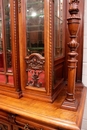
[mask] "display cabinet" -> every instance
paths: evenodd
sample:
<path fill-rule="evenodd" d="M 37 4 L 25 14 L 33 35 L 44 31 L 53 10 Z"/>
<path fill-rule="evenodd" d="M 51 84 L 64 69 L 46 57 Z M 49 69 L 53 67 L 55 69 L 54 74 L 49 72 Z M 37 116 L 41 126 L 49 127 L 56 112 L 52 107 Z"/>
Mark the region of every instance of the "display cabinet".
<path fill-rule="evenodd" d="M 30 97 L 52 102 L 57 96 L 61 89 L 60 86 L 64 79 L 64 67 L 65 47 L 65 21 L 65 17 L 66 9 L 64 5 L 65 5 L 66 1 L 62 0 L 54 0 L 56 1 L 50 0 L 25 0 L 27 1 L 22 0 L 18 2 L 19 14 L 19 31 L 20 55 L 20 66 L 21 70 L 20 74 L 21 78 L 21 89 L 22 87 L 23 96 Z"/>
<path fill-rule="evenodd" d="M 21 96 L 20 85 L 19 68 L 19 50 L 18 31 L 18 16 L 17 18 L 18 13 L 17 12 L 18 8 L 17 2 L 13 0 L 1 0 L 0 3 L 0 93 L 4 94 L 18 98 Z"/>
<path fill-rule="evenodd" d="M 82 62 L 82 52 L 79 56 L 77 65 L 77 57 L 78 51 L 76 50 L 79 44 L 78 41 L 82 40 L 82 38 L 80 40 L 80 34 L 82 37 L 83 24 L 83 17 L 84 1 L 74 0 L 13 0 L 0 0 L 0 130 L 80 130 L 81 128 L 82 117 L 83 113 L 86 95 L 86 89 L 82 83 L 74 83 L 81 78 L 81 69 L 78 69 L 78 64 Z M 82 51 L 82 41 L 78 50 Z M 80 29 L 80 32 L 77 39 L 77 33 Z M 80 5 L 81 8 L 77 7 Z M 68 74 L 68 80 L 67 77 L 67 72 Z M 68 72 L 66 71 L 68 67 Z"/>

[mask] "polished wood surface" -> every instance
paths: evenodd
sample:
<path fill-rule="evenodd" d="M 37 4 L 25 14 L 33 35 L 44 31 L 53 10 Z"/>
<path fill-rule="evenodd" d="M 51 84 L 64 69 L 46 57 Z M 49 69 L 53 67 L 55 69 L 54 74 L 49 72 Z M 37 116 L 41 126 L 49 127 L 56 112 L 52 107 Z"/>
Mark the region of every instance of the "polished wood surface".
<path fill-rule="evenodd" d="M 0 115 L 0 119 L 6 119 L 8 122 L 8 116 L 7 116 L 7 117 L 3 115 L 5 112 L 6 111 L 7 113 L 15 116 L 15 120 L 14 125 L 15 123 L 15 122 L 21 125 L 22 122 L 22 125 L 26 124 L 30 124 L 30 121 L 33 126 L 35 125 L 34 123 L 38 124 L 36 126 L 40 125 L 44 127 L 48 127 L 52 130 L 54 129 L 57 130 L 59 128 L 66 130 L 80 130 L 82 118 L 84 106 L 85 98 L 87 89 L 81 84 L 77 84 L 76 87 L 76 98 L 78 99 L 79 105 L 77 111 L 73 111 L 67 110 L 61 108 L 61 105 L 65 98 L 66 94 L 65 95 L 66 89 L 66 85 L 65 87 L 61 92 L 57 98 L 53 103 L 49 103 L 42 101 L 35 100 L 33 99 L 29 99 L 22 97 L 21 99 L 17 99 L 9 97 L 2 95 L 0 95 L 0 110 L 1 108 Z M 45 128 L 44 128 L 46 130 L 50 130 Z M 4 113 L 2 111 L 3 109 Z"/>
<path fill-rule="evenodd" d="M 55 5 L 53 0 L 46 0 L 42 1 L 44 4 L 44 61 L 45 59 L 44 68 L 44 85 L 45 83 L 44 88 L 39 87 L 39 89 L 36 85 L 35 87 L 35 83 L 32 87 L 31 84 L 26 85 L 28 80 L 28 76 L 26 71 L 27 69 L 27 67 L 26 60 L 23 59 L 26 59 L 27 54 L 26 50 L 27 50 L 26 46 L 27 40 L 27 34 L 26 36 L 27 29 L 27 25 L 29 22 L 29 20 L 27 24 L 26 23 L 27 18 L 26 16 L 27 2 L 23 0 L 20 1 L 22 2 L 19 2 L 19 10 L 20 10 L 18 14 L 19 22 L 19 40 L 20 64 L 20 75 L 21 89 L 24 97 L 38 99 L 46 101 L 53 102 L 61 90 L 60 85 L 64 80 L 64 61 L 65 56 L 63 55 L 55 58 L 54 55 L 54 47 L 55 49 L 54 37 L 55 33 L 54 32 L 54 5 Z M 66 10 L 65 6 L 66 2 L 67 1 L 63 0 L 63 8 L 64 6 L 63 14 L 64 18 L 63 25 L 63 29 L 65 29 L 65 14 Z M 60 39 L 62 39 L 64 43 L 63 44 L 63 48 L 65 52 L 65 36 L 63 36 L 64 37 Z M 65 31 L 64 34 L 65 35 Z M 39 71 L 41 71 L 40 69 Z M 34 83 L 34 80 L 33 81 Z"/>
<path fill-rule="evenodd" d="M 68 89 L 66 83 L 64 83 L 67 71 L 66 66 L 64 70 L 66 59 L 65 55 L 55 58 L 54 53 L 55 46 L 54 39 L 54 14 L 55 16 L 54 9 L 54 0 L 42 0 L 42 4 L 44 1 L 44 38 L 42 38 L 44 42 L 44 55 L 38 57 L 38 54 L 34 54 L 34 59 L 31 54 L 27 55 L 28 51 L 26 47 L 27 39 L 27 16 L 26 18 L 27 7 L 30 8 L 30 1 L 31 1 L 31 9 L 33 6 L 32 4 L 36 4 L 37 0 L 33 3 L 32 0 L 27 1 L 23 0 L 10 0 L 10 6 L 11 30 L 11 41 L 12 49 L 11 53 L 12 61 L 13 73 L 7 73 L 6 62 L 4 58 L 5 73 L 0 72 L 0 76 L 5 75 L 6 77 L 6 83 L 0 82 L 0 129 L 13 130 L 69 130 L 80 130 L 85 101 L 86 91 L 87 91 L 83 84 L 76 84 L 74 88 L 75 81 L 73 82 L 73 78 L 75 79 L 75 75 L 70 74 L 68 81 Z M 66 21 L 67 17 L 68 5 L 69 4 L 67 0 L 63 0 L 63 4 L 64 8 L 63 13 L 64 18 L 63 33 L 62 41 L 64 42 L 63 48 L 63 52 L 69 53 L 67 47 L 65 48 L 66 43 L 68 43 L 68 38 L 67 25 L 65 26 Z M 73 109 L 73 101 L 69 106 L 68 110 L 62 106 L 63 103 L 66 99 L 66 94 L 70 89 L 70 94 L 74 93 L 73 92 L 73 87 L 76 100 L 77 98 L 78 104 L 77 109 Z M 6 49 L 4 31 L 4 22 L 5 22 L 3 18 L 5 14 L 4 13 L 4 6 L 3 0 L 1 0 L 0 3 L 3 25 L 3 47 L 4 52 L 3 55 L 6 59 Z M 38 84 L 39 75 L 38 70 L 38 67 L 43 69 L 44 71 L 45 83 L 44 87 L 40 87 L 40 84 Z M 8 79 L 9 75 L 13 77 L 14 85 L 8 83 Z M 79 56 L 81 65 L 82 64 L 82 52 Z M 81 72 L 82 68 L 80 65 L 80 69 L 77 67 L 79 73 L 77 75 L 80 73 L 81 78 Z M 29 75 L 28 77 L 29 72 L 31 72 L 31 77 L 30 82 L 28 82 Z M 83 26 L 81 22 L 80 31 L 81 31 Z M 43 64 L 40 62 L 43 58 Z M 80 1 L 81 9 L 83 8 Z M 79 33 L 78 39 L 81 37 Z M 38 58 L 39 62 L 35 62 Z M 31 82 L 31 78 L 34 81 L 35 82 Z M 84 13 L 81 11 L 80 15 Z M 36 41 L 37 38 L 32 39 Z M 80 50 L 81 50 L 82 45 L 81 43 Z M 32 67 L 34 70 L 30 70 Z M 37 74 L 36 73 L 36 68 L 37 69 Z M 32 71 L 34 73 L 32 76 Z M 71 0 L 74 1 L 76 2 L 76 0 Z M 73 86 L 69 86 L 73 84 Z M 82 22 L 82 16 L 81 19 Z M 72 30 L 73 31 L 74 27 Z M 30 36 L 31 38 L 31 33 Z M 66 38 L 65 36 L 66 33 Z M 37 68 L 36 65 L 37 64 Z"/>
<path fill-rule="evenodd" d="M 20 70 L 19 65 L 20 67 L 19 58 L 19 39 L 18 22 L 18 2 L 13 0 L 5 1 L 1 0 L 0 3 L 1 13 L 0 11 L 1 16 L 2 24 L 2 32 L 0 32 L 0 34 L 2 38 L 1 41 L 2 39 L 2 44 L 3 50 L 2 48 L 3 56 L 3 71 L 0 72 L 0 78 L 1 76 L 3 80 L 4 78 L 3 83 L 1 80 L 0 82 L 0 93 L 3 94 L 10 96 L 12 96 L 16 98 L 20 98 L 22 96 L 21 92 L 20 83 Z M 13 83 L 9 82 L 9 77 L 12 77 Z M 9 43 L 8 41 L 10 41 L 11 45 L 10 45 L 11 47 L 9 49 L 7 48 Z M 11 65 L 10 70 L 9 72 L 8 63 L 9 65 L 11 61 Z M 8 55 L 8 52 L 11 52 L 10 57 Z M 10 62 L 9 59 L 9 57 L 10 58 Z M 1 59 L 0 62 L 2 62 Z M 1 49 L 0 51 L 1 53 Z M 8 16 L 10 17 L 7 17 Z"/>
<path fill-rule="evenodd" d="M 79 45 L 79 43 L 77 41 L 78 32 L 79 28 L 80 20 L 81 20 L 79 16 L 78 17 L 79 8 L 78 10 L 79 1 L 77 0 L 71 0 L 69 3 L 69 9 L 70 17 L 67 19 L 68 23 L 68 28 L 70 36 L 70 40 L 67 44 L 69 48 L 68 57 L 68 75 L 67 94 L 66 99 L 63 104 L 62 106 L 68 109 L 77 109 L 78 105 L 78 102 L 75 97 L 75 88 L 76 76 L 76 72 L 77 64 L 78 60 L 76 59 L 78 55 L 77 50 L 77 49 Z"/>
<path fill-rule="evenodd" d="M 81 19 L 80 22 L 78 34 L 77 41 L 79 43 L 79 47 L 77 48 L 77 52 L 79 55 L 77 57 L 78 63 L 77 61 L 77 65 L 76 80 L 77 82 L 81 82 L 82 80 L 82 67 L 83 53 L 83 37 L 84 33 L 83 35 L 84 29 L 84 4 L 85 2 L 80 0 L 79 2 L 79 6 L 78 7 L 79 11 L 78 15 Z M 69 35 L 70 36 L 68 29 L 67 22 L 66 23 L 66 37 L 65 35 L 66 39 L 66 44 L 64 45 L 66 45 L 65 49 L 66 47 L 65 56 L 65 70 L 66 70 L 64 74 L 65 79 L 67 79 L 68 73 L 67 75 L 68 71 L 68 67 L 67 69 L 68 64 L 68 60 L 67 62 L 68 57 L 67 53 L 69 52 L 69 47 L 68 49 L 67 43 L 69 43 L 70 39 Z M 66 18 L 69 18 L 70 16 L 68 9 L 66 13 Z M 69 1 L 67 1 L 66 8 L 69 9 Z"/>

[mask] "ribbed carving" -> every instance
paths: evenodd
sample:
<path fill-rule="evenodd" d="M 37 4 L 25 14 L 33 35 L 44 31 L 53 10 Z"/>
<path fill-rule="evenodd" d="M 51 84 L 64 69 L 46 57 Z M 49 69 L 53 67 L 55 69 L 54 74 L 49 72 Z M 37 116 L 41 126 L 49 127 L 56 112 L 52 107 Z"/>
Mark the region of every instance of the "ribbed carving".
<path fill-rule="evenodd" d="M 52 29 L 52 20 L 53 22 L 52 17 L 52 12 L 53 14 L 52 9 L 52 7 L 53 1 L 51 0 L 49 2 L 49 68 L 50 66 L 49 72 L 49 76 L 50 78 L 49 81 L 50 79 L 49 83 L 50 89 L 52 88 L 52 51 L 53 53 L 52 46 L 52 40 L 53 42 L 52 36 L 52 32 L 53 34 Z M 51 90 L 50 90 L 50 91 L 51 91 Z"/>
<path fill-rule="evenodd" d="M 17 42 L 18 36 L 18 32 L 17 28 L 18 30 L 17 24 L 18 20 L 17 15 L 17 10 L 16 12 L 17 8 L 17 5 L 16 7 L 17 3 L 16 2 L 18 1 L 14 0 L 13 1 L 13 7 L 14 21 L 14 43 L 15 57 L 15 66 L 16 78 L 15 77 L 16 81 L 16 85 L 17 91 L 19 91 L 18 86 L 19 88 L 19 84 L 18 79 L 19 79 L 18 72 L 18 59 L 17 61 L 18 55 L 18 40 Z"/>

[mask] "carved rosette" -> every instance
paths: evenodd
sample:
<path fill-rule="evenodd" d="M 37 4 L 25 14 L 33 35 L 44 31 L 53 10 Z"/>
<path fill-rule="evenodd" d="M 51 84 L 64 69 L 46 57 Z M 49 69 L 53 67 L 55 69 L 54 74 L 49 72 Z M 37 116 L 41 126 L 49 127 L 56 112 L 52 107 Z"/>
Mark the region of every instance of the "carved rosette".
<path fill-rule="evenodd" d="M 26 70 L 28 73 L 28 79 L 27 86 L 30 85 L 28 86 L 41 87 L 43 83 L 41 82 L 41 78 L 45 76 L 43 76 L 44 74 L 44 67 L 45 61 L 44 57 L 37 53 L 34 53 L 30 55 L 25 58 L 25 59 L 27 66 Z"/>
<path fill-rule="evenodd" d="M 67 94 L 66 99 L 63 104 L 62 106 L 67 108 L 70 109 L 75 109 L 76 111 L 78 104 L 75 98 L 75 88 L 76 72 L 77 62 L 78 62 L 76 58 L 78 54 L 76 51 L 79 45 L 79 43 L 77 41 L 77 34 L 79 26 L 79 23 L 80 19 L 77 15 L 79 11 L 78 7 L 79 1 L 80 0 L 70 0 L 69 6 L 70 4 L 69 12 L 71 16 L 71 17 L 67 19 L 68 23 L 68 28 L 70 35 L 71 40 L 68 44 L 68 46 L 70 50 L 70 52 L 68 54 L 68 79 Z"/>

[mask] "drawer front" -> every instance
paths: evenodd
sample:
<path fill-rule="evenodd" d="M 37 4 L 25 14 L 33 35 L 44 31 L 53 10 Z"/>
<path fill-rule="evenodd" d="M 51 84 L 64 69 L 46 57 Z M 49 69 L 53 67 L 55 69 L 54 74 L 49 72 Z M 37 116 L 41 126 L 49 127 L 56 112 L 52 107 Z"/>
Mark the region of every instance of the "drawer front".
<path fill-rule="evenodd" d="M 9 124 L 10 123 L 3 120 L 0 120 L 0 130 L 12 130 L 11 127 L 11 125 Z"/>

